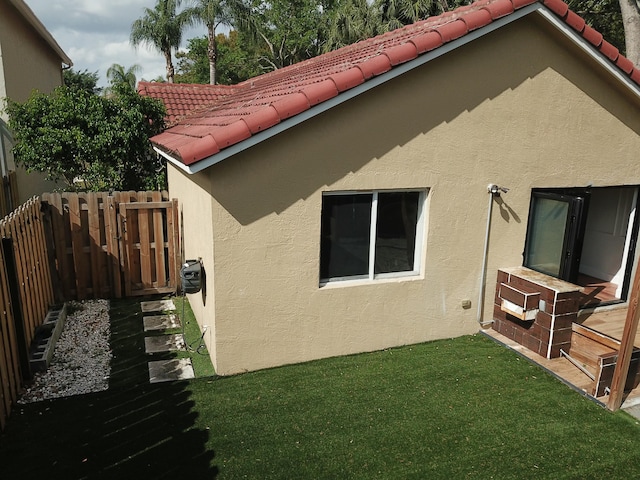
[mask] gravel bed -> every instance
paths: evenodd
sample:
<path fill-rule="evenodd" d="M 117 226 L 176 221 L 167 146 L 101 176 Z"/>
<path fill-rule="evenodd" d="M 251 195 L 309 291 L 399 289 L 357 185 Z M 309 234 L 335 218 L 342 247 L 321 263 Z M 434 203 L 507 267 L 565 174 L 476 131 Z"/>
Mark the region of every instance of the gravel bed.
<path fill-rule="evenodd" d="M 51 364 L 45 372 L 36 372 L 33 380 L 24 390 L 18 400 L 19 405 L 42 400 L 101 391 L 108 389 L 112 353 L 109 344 L 110 331 L 109 316 L 109 300 L 92 300 L 80 302 L 69 302 L 67 306 L 69 312 L 62 333 L 55 346 Z"/>

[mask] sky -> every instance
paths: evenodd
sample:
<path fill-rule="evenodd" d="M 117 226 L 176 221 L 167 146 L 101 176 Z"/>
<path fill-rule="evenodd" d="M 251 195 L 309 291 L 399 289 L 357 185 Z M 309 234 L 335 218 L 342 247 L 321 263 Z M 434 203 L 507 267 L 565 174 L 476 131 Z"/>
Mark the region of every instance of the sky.
<path fill-rule="evenodd" d="M 140 65 L 141 69 L 137 76 L 138 80 L 150 80 L 166 75 L 165 61 L 161 54 L 144 45 L 134 48 L 129 42 L 132 22 L 144 15 L 144 8 L 153 8 L 157 0 L 24 0 L 56 40 L 66 54 L 72 59 L 74 71 L 98 72 L 98 86 L 107 86 L 106 71 L 114 63 L 120 64 L 127 69 L 136 64 Z M 188 29 L 183 35 L 182 48 L 186 45 L 188 39 L 205 35 L 205 27 L 198 26 Z"/>

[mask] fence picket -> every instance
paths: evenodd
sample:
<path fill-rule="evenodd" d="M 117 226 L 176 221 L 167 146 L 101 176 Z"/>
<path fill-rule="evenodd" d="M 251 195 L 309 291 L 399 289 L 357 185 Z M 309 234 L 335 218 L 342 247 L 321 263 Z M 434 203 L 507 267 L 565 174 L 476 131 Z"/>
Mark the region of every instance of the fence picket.
<path fill-rule="evenodd" d="M 44 225 L 40 200 L 34 197 L 0 221 L 0 236 L 3 242 L 0 251 L 0 427 L 4 427 L 6 418 L 10 413 L 12 404 L 17 400 L 17 395 L 24 378 L 29 376 L 30 372 L 24 371 L 21 364 L 35 335 L 37 328 L 43 323 L 46 312 L 53 300 L 47 251 L 44 232 Z M 11 272 L 8 271 L 6 253 L 12 256 Z M 28 370 L 28 364 L 24 364 L 24 369 Z"/>
<path fill-rule="evenodd" d="M 98 199 L 98 195 L 94 192 L 90 192 L 86 194 L 87 217 L 91 271 L 91 281 L 92 291 L 94 296 L 99 296 L 103 290 L 101 284 L 101 268 L 100 268 L 102 253 L 100 247 L 101 243 L 100 236 L 100 225 Z"/>
<path fill-rule="evenodd" d="M 105 196 L 106 203 L 104 212 L 105 224 L 105 235 L 107 254 L 110 264 L 109 273 L 110 271 L 110 279 L 111 291 L 116 298 L 122 298 L 122 293 L 121 270 L 120 265 L 121 251 L 119 247 L 119 239 L 116 215 L 116 211 L 115 200 L 113 196 Z"/>
<path fill-rule="evenodd" d="M 4 239 L 0 249 L 0 430 L 4 426 L 25 376 L 29 376 L 28 350 L 54 299 L 65 300 L 147 294 L 177 291 L 177 249 L 179 242 L 177 228 L 177 200 L 168 201 L 168 192 L 115 192 L 109 193 L 50 193 L 42 195 L 42 201 L 35 197 L 0 221 L 0 238 Z M 5 254 L 5 245 L 13 260 L 10 273 Z M 59 280 L 55 296 L 53 276 Z"/>
<path fill-rule="evenodd" d="M 17 380 L 20 376 L 19 367 L 19 360 L 15 351 L 15 336 L 13 324 L 13 318 L 10 311 L 11 307 L 9 300 L 8 285 L 2 248 L 0 248 L 0 366 L 1 394 L 2 398 L 0 410 L 0 428 L 4 428 L 4 420 L 10 413 L 12 403 L 16 400 L 17 394 Z"/>

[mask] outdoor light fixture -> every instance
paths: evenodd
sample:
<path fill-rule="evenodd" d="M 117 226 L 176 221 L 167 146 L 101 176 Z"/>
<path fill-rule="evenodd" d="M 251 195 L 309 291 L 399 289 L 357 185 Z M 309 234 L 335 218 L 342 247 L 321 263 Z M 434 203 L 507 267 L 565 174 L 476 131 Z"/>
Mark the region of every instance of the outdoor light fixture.
<path fill-rule="evenodd" d="M 506 187 L 502 187 L 494 184 L 489 184 L 487 188 L 488 192 L 496 196 L 500 196 L 501 193 L 507 193 L 510 189 Z"/>

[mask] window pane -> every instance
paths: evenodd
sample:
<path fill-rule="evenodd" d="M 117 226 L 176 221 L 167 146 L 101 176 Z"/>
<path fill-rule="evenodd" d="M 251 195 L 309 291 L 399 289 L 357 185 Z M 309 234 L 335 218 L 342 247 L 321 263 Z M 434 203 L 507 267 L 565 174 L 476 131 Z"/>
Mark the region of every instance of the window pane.
<path fill-rule="evenodd" d="M 354 194 L 350 195 L 329 195 L 323 196 L 322 211 L 320 273 L 321 279 L 362 275 L 368 276 L 368 266 L 372 194 Z"/>
<path fill-rule="evenodd" d="M 531 222 L 528 242 L 529 242 L 525 266 L 546 274 L 556 277 L 560 276 L 561 264 L 563 256 L 565 232 L 569 210 L 569 202 L 546 198 L 534 197 L 532 208 Z"/>
<path fill-rule="evenodd" d="M 420 192 L 394 192 L 390 193 L 379 193 L 378 200 L 375 260 L 375 274 L 382 273 L 412 271 L 414 267 L 415 242 Z"/>

